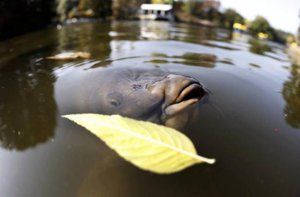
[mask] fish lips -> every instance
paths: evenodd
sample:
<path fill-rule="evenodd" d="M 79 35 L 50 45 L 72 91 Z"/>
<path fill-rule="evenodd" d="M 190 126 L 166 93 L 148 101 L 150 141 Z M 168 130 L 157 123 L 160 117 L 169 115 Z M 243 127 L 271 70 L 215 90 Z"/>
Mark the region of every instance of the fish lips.
<path fill-rule="evenodd" d="M 206 94 L 206 92 L 201 84 L 197 82 L 193 81 L 191 81 L 188 85 L 182 88 L 174 102 L 165 107 L 164 112 L 166 116 L 173 116 L 179 113 L 181 113 L 183 112 L 191 106 L 201 101 Z"/>

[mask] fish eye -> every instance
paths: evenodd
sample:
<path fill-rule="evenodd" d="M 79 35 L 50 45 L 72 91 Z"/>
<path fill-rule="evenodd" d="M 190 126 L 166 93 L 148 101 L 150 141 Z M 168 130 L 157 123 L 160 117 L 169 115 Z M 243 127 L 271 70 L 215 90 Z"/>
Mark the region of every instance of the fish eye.
<path fill-rule="evenodd" d="M 108 101 L 111 106 L 116 107 L 120 106 L 122 102 L 123 97 L 122 96 L 120 93 L 117 93 L 116 92 L 108 94 Z"/>
<path fill-rule="evenodd" d="M 109 103 L 113 106 L 115 106 L 115 107 L 120 105 L 120 102 L 116 101 L 118 100 L 112 99 L 108 101 L 110 102 Z"/>

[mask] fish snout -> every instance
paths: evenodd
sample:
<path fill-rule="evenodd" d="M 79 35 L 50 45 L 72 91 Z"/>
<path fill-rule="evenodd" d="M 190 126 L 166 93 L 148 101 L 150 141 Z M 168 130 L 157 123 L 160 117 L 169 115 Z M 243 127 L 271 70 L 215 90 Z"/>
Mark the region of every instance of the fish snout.
<path fill-rule="evenodd" d="M 193 105 L 199 102 L 206 94 L 206 92 L 202 85 L 196 80 L 190 77 L 180 75 L 172 74 L 168 74 L 165 78 L 150 85 L 147 89 L 153 94 L 163 99 L 162 109 L 163 117 L 162 118 L 166 125 L 169 125 L 172 121 L 171 127 L 178 127 L 172 124 L 178 124 L 181 120 L 186 119 L 184 122 L 188 120 L 191 113 L 191 109 Z"/>
<path fill-rule="evenodd" d="M 206 92 L 201 84 L 196 80 L 190 77 L 182 76 L 173 74 L 168 76 L 169 80 L 165 91 L 165 99 L 166 103 L 165 110 L 165 114 L 171 116 L 181 112 L 188 108 L 190 106 L 200 101 L 206 94 Z"/>

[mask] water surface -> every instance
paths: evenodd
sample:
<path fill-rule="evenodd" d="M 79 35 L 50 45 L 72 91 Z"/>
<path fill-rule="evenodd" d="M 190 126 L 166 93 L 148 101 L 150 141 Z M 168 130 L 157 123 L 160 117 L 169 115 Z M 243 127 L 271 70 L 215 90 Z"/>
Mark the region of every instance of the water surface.
<path fill-rule="evenodd" d="M 0 44 L 0 196 L 96 196 L 258 196 L 300 196 L 300 156 L 300 68 L 290 63 L 283 47 L 270 42 L 259 45 L 248 36 L 228 32 L 221 29 L 210 29 L 192 25 L 150 21 L 142 22 L 87 23 L 73 24 L 60 28 L 52 28 L 18 37 Z M 196 165 L 179 173 L 170 175 L 158 175 L 140 170 L 122 159 L 90 133 L 67 120 L 61 118 L 67 107 L 62 101 L 68 99 L 68 94 L 61 89 L 78 83 L 78 92 L 82 88 L 77 76 L 98 71 L 107 67 L 131 67 L 133 66 L 162 69 L 174 73 L 192 76 L 205 85 L 211 92 L 208 101 L 199 106 L 199 115 L 184 131 L 191 139 L 201 155 L 218 159 L 215 165 Z M 66 51 L 85 51 L 91 53 L 92 58 L 88 60 L 53 61 L 42 58 Z M 269 49 L 262 45 L 269 44 Z"/>

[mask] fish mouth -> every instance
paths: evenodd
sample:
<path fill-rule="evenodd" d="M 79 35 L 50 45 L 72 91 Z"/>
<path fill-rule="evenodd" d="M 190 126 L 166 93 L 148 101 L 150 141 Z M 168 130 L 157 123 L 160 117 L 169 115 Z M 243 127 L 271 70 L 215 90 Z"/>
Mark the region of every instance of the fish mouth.
<path fill-rule="evenodd" d="M 152 94 L 157 96 L 157 98 L 162 98 L 163 105 L 162 106 L 162 112 L 163 114 L 162 119 L 170 118 L 171 116 L 183 114 L 179 112 L 189 112 L 185 109 L 190 109 L 192 105 L 200 101 L 207 94 L 204 88 L 198 81 L 191 77 L 173 74 L 169 74 L 169 75 L 162 79 L 153 83 L 147 87 L 148 91 Z"/>
<path fill-rule="evenodd" d="M 206 94 L 206 92 L 201 84 L 196 81 L 192 80 L 190 80 L 190 82 L 186 84 L 178 91 L 178 95 L 174 101 L 167 106 L 166 106 L 165 110 L 165 114 L 169 116 L 172 116 L 177 114 L 183 111 L 189 107 L 203 99 L 203 98 Z"/>

